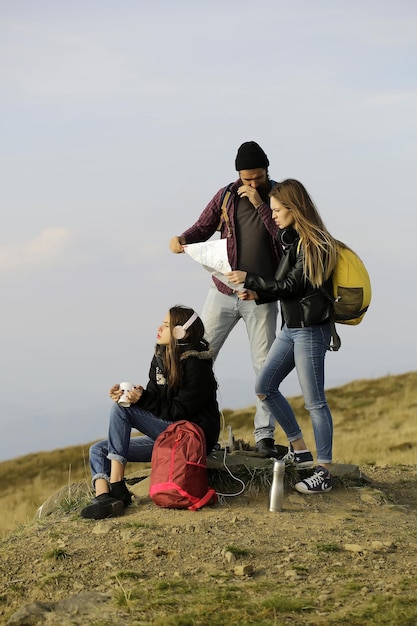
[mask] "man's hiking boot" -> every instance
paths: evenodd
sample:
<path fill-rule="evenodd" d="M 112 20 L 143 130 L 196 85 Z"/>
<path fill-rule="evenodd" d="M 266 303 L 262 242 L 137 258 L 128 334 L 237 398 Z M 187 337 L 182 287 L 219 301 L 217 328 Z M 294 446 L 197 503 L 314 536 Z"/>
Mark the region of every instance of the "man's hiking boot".
<path fill-rule="evenodd" d="M 124 480 L 114 483 L 110 483 L 110 493 L 111 497 L 124 503 L 124 507 L 126 508 L 132 503 L 133 495 L 128 489 Z"/>
<path fill-rule="evenodd" d="M 125 508 L 124 502 L 122 500 L 118 500 L 112 497 L 107 492 L 94 498 L 91 504 L 82 509 L 80 514 L 82 518 L 98 520 L 117 516 L 122 514 Z"/>
<path fill-rule="evenodd" d="M 260 454 L 266 458 L 274 458 L 278 459 L 282 456 L 276 451 L 274 439 L 270 438 L 265 438 L 260 440 L 256 444 L 256 452 Z"/>

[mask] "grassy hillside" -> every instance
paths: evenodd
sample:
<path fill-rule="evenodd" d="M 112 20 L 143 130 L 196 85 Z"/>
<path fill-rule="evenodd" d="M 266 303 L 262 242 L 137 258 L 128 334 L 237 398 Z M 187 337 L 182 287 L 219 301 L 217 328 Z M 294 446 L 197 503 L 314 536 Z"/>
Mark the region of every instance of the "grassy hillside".
<path fill-rule="evenodd" d="M 341 463 L 388 465 L 399 464 L 417 464 L 417 371 L 404 374 L 369 380 L 358 380 L 340 387 L 329 389 L 326 393 L 333 417 L 334 425 L 334 461 Z M 251 438 L 254 407 L 241 411 L 225 411 L 225 423 L 233 425 L 233 430 Z M 303 397 L 297 396 L 289 399 L 301 426 L 308 445 L 314 450 L 314 439 L 308 412 L 304 408 Z M 282 431 L 277 425 L 275 438 L 277 443 L 287 445 Z"/>
<path fill-rule="evenodd" d="M 372 463 L 378 465 L 417 464 L 417 371 L 404 374 L 369 380 L 360 380 L 326 391 L 334 420 L 334 460 L 338 462 L 358 464 Z M 88 442 L 84 445 L 28 455 L 0 463 L 0 478 L 2 486 L 0 498 L 0 531 L 10 530 L 32 517 L 41 503 L 55 491 L 66 484 L 84 479 L 90 480 L 88 461 Z M 235 437 L 253 443 L 253 426 L 254 406 L 240 411 L 224 410 L 225 425 L 232 425 Z M 306 440 L 314 451 L 314 441 L 310 422 L 301 397 L 294 397 L 289 399 L 302 426 Z M 286 444 L 281 430 L 277 425 L 276 443 Z M 134 469 L 127 466 L 127 474 Z"/>

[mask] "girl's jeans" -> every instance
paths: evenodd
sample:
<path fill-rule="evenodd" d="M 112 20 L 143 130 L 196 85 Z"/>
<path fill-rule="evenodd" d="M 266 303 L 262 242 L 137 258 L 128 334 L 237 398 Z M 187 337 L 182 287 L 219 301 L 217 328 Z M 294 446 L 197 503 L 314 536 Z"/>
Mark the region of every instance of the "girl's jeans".
<path fill-rule="evenodd" d="M 289 443 L 302 437 L 302 433 L 291 406 L 279 390 L 279 385 L 295 367 L 305 404 L 305 408 L 309 411 L 312 422 L 317 452 L 317 464 L 332 463 L 332 450 L 333 428 L 332 417 L 327 402 L 324 389 L 324 364 L 325 356 L 330 344 L 330 329 L 329 324 L 325 324 L 302 328 L 288 328 L 285 324 L 272 345 L 256 383 L 256 393 L 260 396 L 265 396 L 263 401 L 286 433 Z"/>
<path fill-rule="evenodd" d="M 164 431 L 171 422 L 165 421 L 157 417 L 149 411 L 142 409 L 136 403 L 128 407 L 123 407 L 114 402 L 111 412 L 108 435 L 108 439 L 91 445 L 89 454 L 93 485 L 98 478 L 103 478 L 109 482 L 111 460 L 115 460 L 124 465 L 128 462 L 150 462 L 154 443 L 159 434 Z M 138 430 L 145 435 L 131 438 L 131 432 L 132 428 Z"/>

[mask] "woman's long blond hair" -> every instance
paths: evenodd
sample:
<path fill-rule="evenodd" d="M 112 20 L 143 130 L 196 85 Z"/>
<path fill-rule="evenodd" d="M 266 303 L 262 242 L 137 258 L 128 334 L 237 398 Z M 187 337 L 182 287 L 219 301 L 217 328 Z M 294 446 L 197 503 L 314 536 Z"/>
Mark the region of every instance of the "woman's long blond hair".
<path fill-rule="evenodd" d="M 343 243 L 333 238 L 325 226 L 314 203 L 303 185 L 295 179 L 287 179 L 274 186 L 269 195 L 275 198 L 294 215 L 294 228 L 299 235 L 302 242 L 303 254 L 304 273 L 314 287 L 318 288 L 329 279 L 337 261 L 338 247 L 345 247 Z"/>

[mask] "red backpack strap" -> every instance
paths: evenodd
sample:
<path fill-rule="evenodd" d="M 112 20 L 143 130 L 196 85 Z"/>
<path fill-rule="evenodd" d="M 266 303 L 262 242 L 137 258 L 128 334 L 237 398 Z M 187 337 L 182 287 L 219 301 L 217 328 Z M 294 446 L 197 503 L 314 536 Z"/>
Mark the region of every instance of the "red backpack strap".
<path fill-rule="evenodd" d="M 217 500 L 217 496 L 216 492 L 213 488 L 209 488 L 205 496 L 192 505 L 188 507 L 187 506 L 188 510 L 190 510 L 194 511 L 199 509 L 210 503 L 210 504 L 214 504 Z"/>

